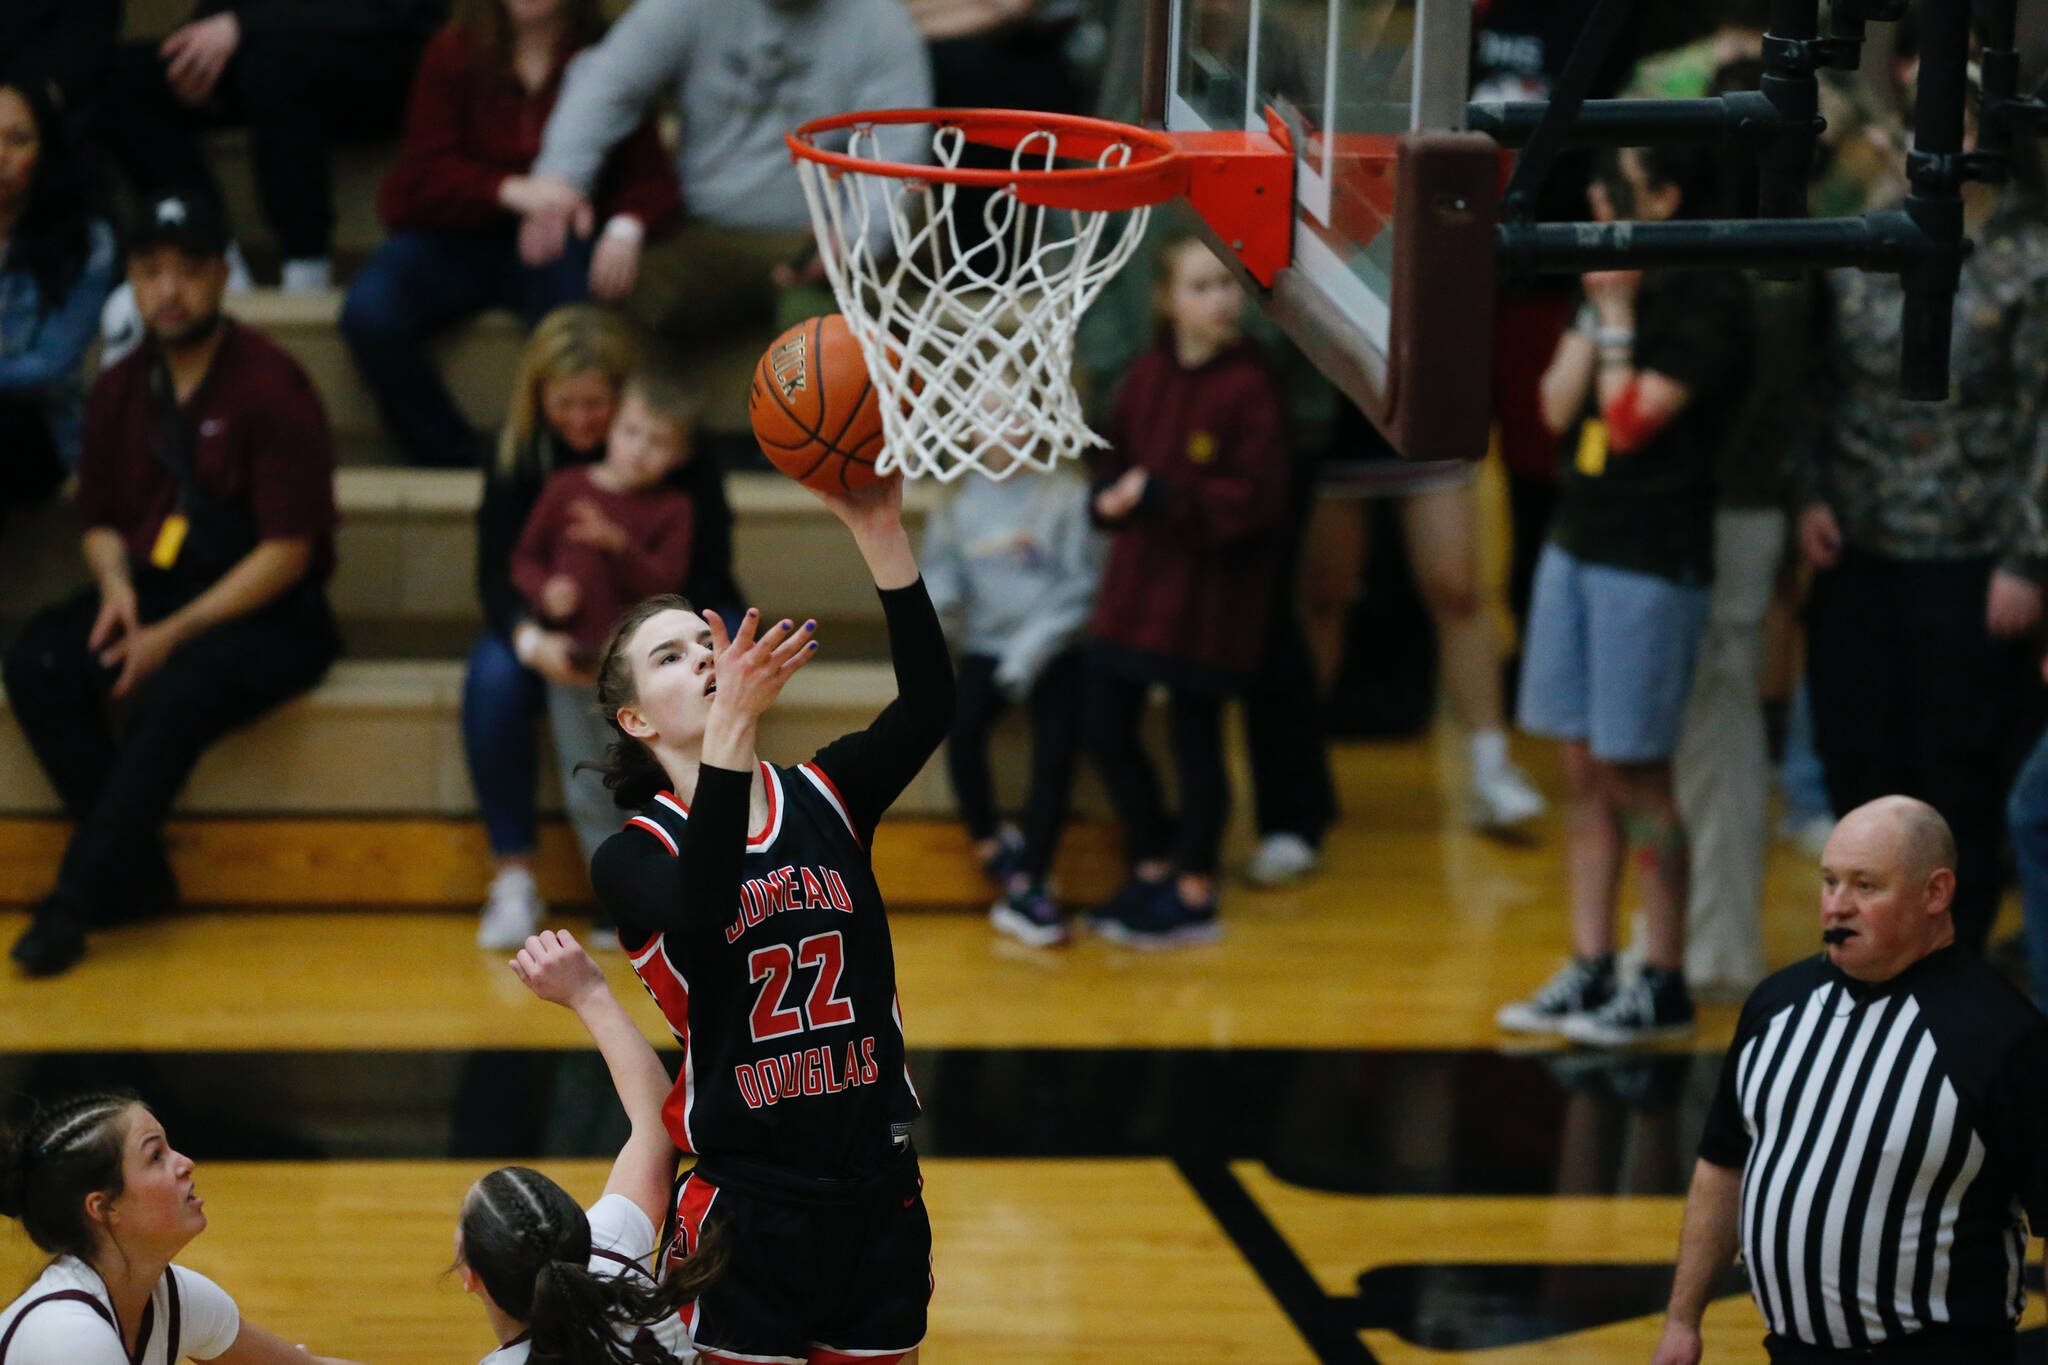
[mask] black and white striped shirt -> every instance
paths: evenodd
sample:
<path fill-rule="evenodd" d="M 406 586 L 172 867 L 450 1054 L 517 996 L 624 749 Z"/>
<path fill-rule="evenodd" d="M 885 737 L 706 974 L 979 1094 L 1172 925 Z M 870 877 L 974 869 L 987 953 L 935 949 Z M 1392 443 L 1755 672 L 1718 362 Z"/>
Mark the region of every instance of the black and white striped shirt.
<path fill-rule="evenodd" d="M 2025 1303 L 2021 1279 L 2029 1218 L 2042 1229 L 2048 1166 L 2048 1021 L 1980 960 L 1947 947 L 1880 985 L 1860 984 L 1818 955 L 1769 977 L 1746 1002 L 1700 1148 L 1705 1161 L 1742 1171 L 1739 1239 L 1757 1303 L 1772 1332 L 1816 1346 L 1854 1349 L 1932 1329 L 2000 1328 L 2017 1319 Z"/>

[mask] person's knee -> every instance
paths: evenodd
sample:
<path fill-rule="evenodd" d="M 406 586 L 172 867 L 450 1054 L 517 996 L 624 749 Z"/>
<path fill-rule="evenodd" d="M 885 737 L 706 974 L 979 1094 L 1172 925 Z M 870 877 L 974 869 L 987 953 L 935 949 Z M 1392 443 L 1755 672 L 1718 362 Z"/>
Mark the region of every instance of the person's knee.
<path fill-rule="evenodd" d="M 464 680 L 464 708 L 466 717 L 474 722 L 491 722 L 503 717 L 530 726 L 537 703 L 538 687 L 534 675 L 519 661 L 509 645 L 494 635 L 487 634 L 472 653 Z"/>
<path fill-rule="evenodd" d="M 1477 617 L 1481 607 L 1479 596 L 1469 576 L 1461 574 L 1441 573 L 1424 575 L 1417 585 L 1429 613 L 1439 622 L 1463 624 Z"/>
<path fill-rule="evenodd" d="M 355 347 L 386 345 L 411 339 L 418 329 L 408 308 L 404 261 L 398 254 L 398 243 L 387 242 L 362 270 L 345 295 L 338 323 L 345 338 Z"/>

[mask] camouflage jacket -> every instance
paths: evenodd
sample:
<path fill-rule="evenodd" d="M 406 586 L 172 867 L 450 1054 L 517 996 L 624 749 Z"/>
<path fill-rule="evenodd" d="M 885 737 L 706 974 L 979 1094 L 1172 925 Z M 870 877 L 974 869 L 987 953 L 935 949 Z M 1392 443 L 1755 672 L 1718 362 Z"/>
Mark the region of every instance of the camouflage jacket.
<path fill-rule="evenodd" d="M 2048 224 L 2017 212 L 2002 212 L 1976 234 L 1977 250 L 1965 264 L 1955 305 L 1950 398 L 1941 404 L 1906 400 L 1897 392 L 1903 290 L 1898 277 L 1841 269 L 1830 274 L 1834 306 L 1821 440 L 1795 454 L 1789 471 L 1799 499 L 1831 506 L 1849 546 L 1894 559 L 1925 560 L 1995 557 L 2006 567 L 2042 580 L 2048 569 L 2048 279 Z"/>

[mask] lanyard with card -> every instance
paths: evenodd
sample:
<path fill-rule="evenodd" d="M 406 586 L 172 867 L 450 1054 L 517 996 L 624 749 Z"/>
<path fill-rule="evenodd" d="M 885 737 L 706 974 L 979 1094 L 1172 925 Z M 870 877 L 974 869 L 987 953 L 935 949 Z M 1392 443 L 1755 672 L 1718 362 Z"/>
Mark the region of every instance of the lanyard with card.
<path fill-rule="evenodd" d="M 150 551 L 150 565 L 163 571 L 176 567 L 190 531 L 192 502 L 199 492 L 191 429 L 176 396 L 175 386 L 166 360 L 160 352 L 154 358 L 151 373 L 151 391 L 155 457 L 178 478 L 178 496 L 175 508 L 164 520 Z"/>

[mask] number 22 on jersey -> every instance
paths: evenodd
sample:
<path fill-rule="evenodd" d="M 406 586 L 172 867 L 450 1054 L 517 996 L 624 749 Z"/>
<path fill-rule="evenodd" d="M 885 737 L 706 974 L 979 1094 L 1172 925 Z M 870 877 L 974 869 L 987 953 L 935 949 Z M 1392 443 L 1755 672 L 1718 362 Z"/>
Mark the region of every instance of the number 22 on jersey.
<path fill-rule="evenodd" d="M 802 938 L 794 951 L 786 944 L 770 944 L 748 954 L 750 981 L 760 986 L 750 1017 L 751 1035 L 757 1043 L 854 1022 L 853 1004 L 837 992 L 843 969 L 843 939 L 838 930 Z M 801 1007 L 785 1006 L 790 982 L 799 970 L 814 970 L 808 995 Z"/>

